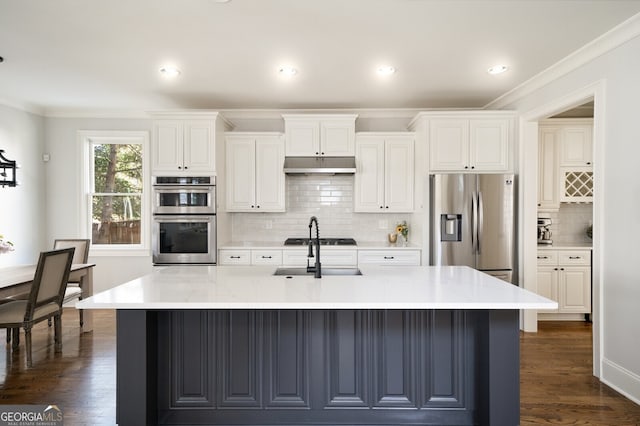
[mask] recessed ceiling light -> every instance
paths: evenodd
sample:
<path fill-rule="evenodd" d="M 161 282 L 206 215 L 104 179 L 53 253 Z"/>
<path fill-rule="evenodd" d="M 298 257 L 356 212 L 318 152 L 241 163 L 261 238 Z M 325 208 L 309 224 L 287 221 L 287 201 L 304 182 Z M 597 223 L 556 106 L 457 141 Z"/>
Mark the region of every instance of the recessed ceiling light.
<path fill-rule="evenodd" d="M 487 70 L 489 74 L 494 74 L 492 75 L 499 74 L 500 74 L 508 70 L 508 67 L 505 65 L 496 65 L 491 67 Z"/>
<path fill-rule="evenodd" d="M 169 66 L 165 66 L 167 67 L 162 67 L 160 70 L 161 75 L 165 77 L 166 78 L 175 78 L 180 75 L 181 71 L 177 68 Z"/>
<path fill-rule="evenodd" d="M 396 71 L 396 69 L 392 66 L 386 65 L 382 65 L 384 66 L 379 66 L 377 69 L 377 73 L 380 75 L 391 75 L 395 73 Z"/>
<path fill-rule="evenodd" d="M 285 66 L 284 66 L 279 69 L 279 73 L 282 75 L 287 76 L 292 76 L 296 75 L 298 71 L 296 68 Z"/>

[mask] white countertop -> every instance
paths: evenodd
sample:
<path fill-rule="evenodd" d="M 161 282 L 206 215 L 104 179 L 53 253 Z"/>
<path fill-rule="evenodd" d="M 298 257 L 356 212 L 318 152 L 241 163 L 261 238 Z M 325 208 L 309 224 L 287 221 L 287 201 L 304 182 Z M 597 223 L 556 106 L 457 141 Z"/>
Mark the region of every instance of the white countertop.
<path fill-rule="evenodd" d="M 295 276 L 289 279 L 284 276 L 273 276 L 276 267 L 248 266 L 206 266 L 187 265 L 155 267 L 152 273 L 126 283 L 78 302 L 75 307 L 86 309 L 556 309 L 558 303 L 467 267 L 461 266 L 429 267 L 371 266 L 361 267 L 362 276 L 323 276 L 320 280 L 309 276 Z"/>
<path fill-rule="evenodd" d="M 592 250 L 592 243 L 555 243 L 550 245 L 546 244 L 540 244 L 537 246 L 538 250 Z"/>

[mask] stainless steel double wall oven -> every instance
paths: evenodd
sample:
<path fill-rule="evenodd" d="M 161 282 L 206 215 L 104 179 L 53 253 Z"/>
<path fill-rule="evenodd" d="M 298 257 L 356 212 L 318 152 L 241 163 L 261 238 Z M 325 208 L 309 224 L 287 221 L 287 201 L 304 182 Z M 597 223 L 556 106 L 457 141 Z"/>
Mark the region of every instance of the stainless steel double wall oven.
<path fill-rule="evenodd" d="M 155 176 L 153 180 L 153 215 L 152 238 L 153 264 L 216 264 L 216 176 L 185 177 L 169 176 Z"/>

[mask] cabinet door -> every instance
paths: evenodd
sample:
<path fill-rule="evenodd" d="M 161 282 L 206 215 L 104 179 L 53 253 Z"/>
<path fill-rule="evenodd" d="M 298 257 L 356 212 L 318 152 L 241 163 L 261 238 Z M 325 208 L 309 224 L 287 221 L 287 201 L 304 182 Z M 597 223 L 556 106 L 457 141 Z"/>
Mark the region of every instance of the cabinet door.
<path fill-rule="evenodd" d="M 537 269 L 537 294 L 552 300 L 558 301 L 558 268 L 553 266 L 539 266 Z M 557 310 L 545 310 L 539 312 L 546 313 L 557 312 Z"/>
<path fill-rule="evenodd" d="M 558 287 L 559 289 L 559 311 L 565 313 L 591 313 L 591 267 L 581 267 L 565 266 L 560 268 L 560 275 Z"/>
<path fill-rule="evenodd" d="M 327 156 L 351 156 L 355 155 L 355 124 L 354 120 L 322 120 L 320 123 L 320 155 Z"/>
<path fill-rule="evenodd" d="M 214 126 L 212 121 L 206 120 L 194 120 L 184 122 L 184 146 L 183 150 L 184 160 L 183 170 L 190 172 L 215 173 L 215 149 Z"/>
<path fill-rule="evenodd" d="M 236 211 L 251 211 L 255 210 L 255 184 L 256 180 L 255 169 L 255 140 L 253 137 L 239 136 L 227 136 L 226 171 L 227 179 L 226 196 L 227 204 L 226 209 L 231 212 Z"/>
<path fill-rule="evenodd" d="M 538 205 L 539 209 L 545 209 L 558 210 L 560 206 L 559 204 L 558 191 L 559 181 L 557 155 L 558 129 L 540 127 L 539 132 L 539 154 L 538 158 L 539 164 L 538 189 Z"/>
<path fill-rule="evenodd" d="M 508 171 L 509 121 L 500 119 L 494 119 L 492 120 L 470 120 L 469 124 L 470 138 L 470 169 L 478 171 Z"/>
<path fill-rule="evenodd" d="M 286 156 L 316 156 L 320 155 L 320 128 L 318 120 L 285 120 Z"/>
<path fill-rule="evenodd" d="M 412 137 L 392 137 L 385 139 L 385 212 L 409 212 L 413 211 L 414 188 L 414 141 Z"/>
<path fill-rule="evenodd" d="M 184 127 L 182 121 L 172 120 L 160 120 L 154 122 L 153 165 L 154 174 L 161 173 L 174 173 L 182 171 L 183 163 L 183 139 L 184 135 L 183 131 Z"/>
<path fill-rule="evenodd" d="M 285 177 L 283 169 L 284 157 L 284 143 L 279 136 L 261 136 L 256 138 L 255 149 L 255 191 L 256 211 L 285 212 Z"/>
<path fill-rule="evenodd" d="M 449 171 L 453 170 L 460 171 L 469 169 L 469 124 L 468 120 L 453 119 L 437 119 L 430 122 L 430 143 L 429 147 L 430 153 L 430 167 L 431 171 Z"/>
<path fill-rule="evenodd" d="M 589 125 L 583 125 L 581 126 L 568 126 L 561 129 L 560 152 L 560 167 L 569 167 L 576 166 L 583 167 L 592 165 L 592 127 Z"/>
<path fill-rule="evenodd" d="M 356 143 L 356 168 L 354 192 L 354 211 L 359 212 L 379 212 L 384 211 L 385 176 L 384 172 L 385 164 L 385 158 L 384 137 L 361 137 Z"/>

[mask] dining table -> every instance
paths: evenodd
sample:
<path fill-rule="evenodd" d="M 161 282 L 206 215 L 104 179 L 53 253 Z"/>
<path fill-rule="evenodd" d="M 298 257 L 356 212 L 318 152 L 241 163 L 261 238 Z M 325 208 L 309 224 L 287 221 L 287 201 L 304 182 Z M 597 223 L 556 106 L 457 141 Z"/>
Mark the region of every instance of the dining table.
<path fill-rule="evenodd" d="M 30 291 L 30 288 L 35 275 L 37 265 L 32 264 L 22 265 L 0 267 L 0 299 L 25 293 Z M 93 295 L 93 269 L 96 263 L 87 263 L 85 264 L 72 264 L 69 277 L 69 282 L 79 282 L 82 290 L 82 297 L 86 298 Z M 93 330 L 93 315 L 91 310 L 85 310 L 84 315 L 84 323 L 82 327 L 82 332 L 89 332 Z"/>

